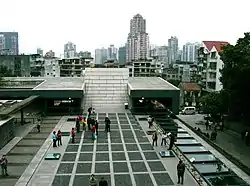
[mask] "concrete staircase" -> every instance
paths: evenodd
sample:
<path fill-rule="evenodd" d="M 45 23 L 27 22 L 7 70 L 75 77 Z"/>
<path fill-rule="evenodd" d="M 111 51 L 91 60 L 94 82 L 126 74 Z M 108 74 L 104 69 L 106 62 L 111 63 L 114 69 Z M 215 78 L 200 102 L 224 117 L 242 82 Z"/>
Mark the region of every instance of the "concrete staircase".
<path fill-rule="evenodd" d="M 124 107 L 124 103 L 127 102 L 127 86 L 129 74 L 129 70 L 126 68 L 87 68 L 85 71 L 85 98 L 84 96 L 85 102 L 85 109 L 89 108 L 90 106 L 99 110 L 108 108 L 106 109 L 112 108 L 112 109 Z"/>

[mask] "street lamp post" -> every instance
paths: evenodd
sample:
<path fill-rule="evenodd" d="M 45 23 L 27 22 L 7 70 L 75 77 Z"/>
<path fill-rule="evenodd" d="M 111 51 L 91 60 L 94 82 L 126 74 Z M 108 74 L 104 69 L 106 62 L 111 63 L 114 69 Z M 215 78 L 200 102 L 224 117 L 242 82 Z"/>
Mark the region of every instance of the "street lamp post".
<path fill-rule="evenodd" d="M 69 115 L 71 115 L 71 98 L 69 98 Z"/>

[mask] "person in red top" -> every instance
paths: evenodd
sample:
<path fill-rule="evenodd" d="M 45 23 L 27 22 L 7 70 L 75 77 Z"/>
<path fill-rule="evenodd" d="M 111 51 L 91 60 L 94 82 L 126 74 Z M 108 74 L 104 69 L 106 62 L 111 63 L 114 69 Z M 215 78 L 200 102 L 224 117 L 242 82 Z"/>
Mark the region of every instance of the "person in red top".
<path fill-rule="evenodd" d="M 75 129 L 73 127 L 71 130 L 72 143 L 76 142 L 75 141 Z"/>
<path fill-rule="evenodd" d="M 81 122 L 83 118 L 79 113 L 78 118 Z"/>
<path fill-rule="evenodd" d="M 92 125 L 91 132 L 92 130 L 92 140 L 95 140 L 95 133 L 96 129 L 95 125 Z"/>

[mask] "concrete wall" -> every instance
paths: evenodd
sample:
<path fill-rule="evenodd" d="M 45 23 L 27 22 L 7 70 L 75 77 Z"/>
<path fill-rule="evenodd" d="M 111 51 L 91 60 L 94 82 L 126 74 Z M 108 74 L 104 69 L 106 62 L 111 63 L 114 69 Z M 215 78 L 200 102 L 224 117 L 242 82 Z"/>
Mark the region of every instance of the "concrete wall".
<path fill-rule="evenodd" d="M 10 118 L 9 118 L 5 120 L 0 120 L 0 149 L 4 147 L 10 140 L 14 138 L 14 127 L 15 129 L 14 118 L 12 117 Z"/>

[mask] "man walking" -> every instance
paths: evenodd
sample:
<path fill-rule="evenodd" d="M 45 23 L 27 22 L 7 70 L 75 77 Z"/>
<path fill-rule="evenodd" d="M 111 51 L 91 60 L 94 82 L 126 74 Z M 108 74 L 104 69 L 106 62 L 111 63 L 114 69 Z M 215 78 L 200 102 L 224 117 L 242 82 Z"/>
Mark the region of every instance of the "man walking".
<path fill-rule="evenodd" d="M 178 184 L 181 184 L 179 183 L 183 184 L 184 180 L 185 165 L 182 161 L 183 160 L 180 160 L 177 166 L 177 172 L 178 180 Z"/>
<path fill-rule="evenodd" d="M 71 133 L 72 143 L 76 142 L 75 141 L 75 129 L 73 128 L 71 129 Z"/>
<path fill-rule="evenodd" d="M 56 142 L 57 140 L 56 131 L 53 131 L 52 136 L 53 143 L 53 147 L 57 147 Z"/>
<path fill-rule="evenodd" d="M 153 133 L 152 138 L 153 142 L 152 145 L 153 147 L 155 143 L 155 146 L 157 146 L 158 136 L 157 132 L 155 132 L 156 133 Z"/>
<path fill-rule="evenodd" d="M 165 147 L 166 145 L 166 140 L 167 136 L 165 131 L 164 131 L 161 137 L 162 138 L 161 145 L 162 147 L 164 143 Z"/>
<path fill-rule="evenodd" d="M 98 130 L 99 124 L 97 118 L 95 121 L 96 134 L 98 137 Z"/>
<path fill-rule="evenodd" d="M 39 117 L 37 120 L 37 132 L 40 133 L 41 119 Z"/>
<path fill-rule="evenodd" d="M 80 131 L 80 122 L 78 116 L 76 119 L 76 128 L 78 134 Z"/>
<path fill-rule="evenodd" d="M 109 118 L 107 117 L 105 117 L 105 130 L 106 132 L 110 132 L 110 126 L 111 122 Z"/>
<path fill-rule="evenodd" d="M 0 163 L 2 171 L 2 175 L 5 176 L 9 176 L 7 172 L 7 165 L 8 161 L 5 155 L 4 154 L 0 160 Z"/>
<path fill-rule="evenodd" d="M 172 150 L 172 148 L 174 144 L 175 140 L 175 136 L 172 134 L 170 134 L 170 142 L 168 150 Z"/>
<path fill-rule="evenodd" d="M 99 186 L 108 186 L 108 183 L 104 178 L 103 176 L 99 182 Z"/>

